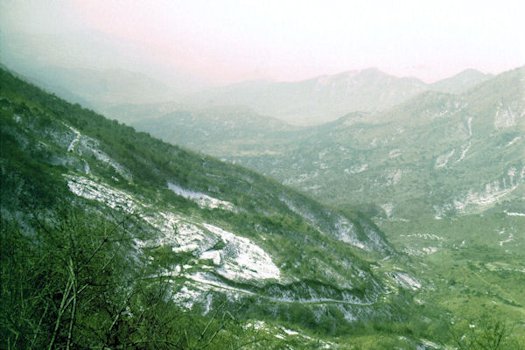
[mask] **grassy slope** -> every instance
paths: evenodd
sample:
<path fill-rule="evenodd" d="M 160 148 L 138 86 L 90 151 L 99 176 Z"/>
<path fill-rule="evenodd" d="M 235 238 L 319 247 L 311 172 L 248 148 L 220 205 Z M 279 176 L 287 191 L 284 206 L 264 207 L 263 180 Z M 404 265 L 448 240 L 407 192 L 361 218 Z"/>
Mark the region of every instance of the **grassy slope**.
<path fill-rule="evenodd" d="M 1 71 L 0 101 L 2 128 L 2 233 L 13 236 L 12 225 L 18 226 L 26 234 L 33 232 L 48 243 L 44 232 L 55 232 L 55 224 L 62 225 L 75 210 L 86 211 L 91 218 L 79 219 L 87 232 L 116 224 L 127 217 L 117 211 L 109 211 L 95 202 L 76 198 L 68 191 L 62 173 L 81 175 L 84 162 L 88 162 L 91 170 L 89 178 L 100 181 L 153 205 L 152 210 L 170 209 L 196 222 L 210 222 L 235 232 L 241 232 L 269 251 L 289 281 L 298 280 L 324 291 L 331 289 L 337 294 L 338 288 L 331 275 L 327 274 L 327 267 L 341 274 L 341 278 L 355 281 L 352 293 L 368 297 L 381 292 L 384 277 L 382 272 L 372 271 L 369 264 L 377 259 L 394 253 L 371 222 L 357 213 L 348 216 L 362 238 L 366 238 L 371 229 L 379 234 L 379 250 L 365 252 L 340 242 L 328 234 L 333 226 L 332 220 L 339 214 L 322 206 L 308 198 L 243 168 L 233 166 L 169 145 L 75 105 L 69 104 L 13 77 L 9 72 Z M 342 333 L 362 334 L 364 326 L 360 323 L 345 326 L 340 305 L 320 302 L 322 323 L 312 317 L 312 308 L 299 302 L 287 306 L 276 303 L 264 304 L 264 299 L 248 298 L 237 316 L 312 328 L 322 335 Z M 101 149 L 132 173 L 132 182 L 114 169 L 97 161 L 94 157 L 65 151 L 76 136 L 67 125 L 77 128 L 82 134 L 99 140 Z M 175 195 L 165 187 L 168 180 L 231 202 L 243 210 L 237 214 L 217 210 L 203 210 L 191 202 Z M 398 294 L 386 295 L 373 305 L 380 324 L 389 319 L 406 319 L 412 295 L 397 288 L 392 288 Z M 280 196 L 285 196 L 316 215 L 316 229 L 279 200 Z M 121 233 L 130 239 L 156 234 L 138 220 L 131 220 Z M 161 268 L 169 265 L 175 257 L 158 251 L 145 251 L 145 257 L 158 257 Z M 270 284 L 261 289 L 256 286 L 247 286 L 253 290 L 270 295 L 276 289 Z M 134 256 L 134 247 L 122 253 L 124 261 Z M 11 268 L 15 262 L 3 258 L 2 268 Z M 350 261 L 352 267 L 345 269 L 337 266 L 344 261 Z M 34 252 L 36 260 L 47 254 L 48 250 Z M 353 277 L 355 267 L 367 276 Z M 57 230 L 57 239 L 66 238 L 65 231 Z M 87 304 L 84 311 L 100 312 Z M 16 249 L 9 252 L 16 256 L 20 251 Z M 119 273 L 125 276 L 130 272 L 125 269 Z M 167 309 L 177 312 L 175 306 L 170 305 Z M 55 258 L 50 255 L 51 268 Z M 294 288 L 293 283 L 283 288 Z M 309 343 L 304 338 L 299 343 Z M 393 336 L 386 330 L 387 337 Z M 114 250 L 108 249 L 110 256 Z"/>
<path fill-rule="evenodd" d="M 469 191 L 482 192 L 488 182 L 508 183 L 507 172 L 513 167 L 523 167 L 524 128 L 522 111 L 523 107 L 523 68 L 502 74 L 459 96 L 448 94 L 430 92 L 416 98 L 378 117 L 375 125 L 362 123 L 371 116 L 351 115 L 323 126 L 290 133 L 288 145 L 278 145 L 265 154 L 261 148 L 259 155 L 240 156 L 234 149 L 224 145 L 220 150 L 202 143 L 198 148 L 219 156 L 226 156 L 311 193 L 323 201 L 349 208 L 360 202 L 361 210 L 369 205 L 370 213 L 382 216 L 380 226 L 399 250 L 419 251 L 421 256 L 412 256 L 413 268 L 435 287 L 421 294 L 421 298 L 427 305 L 442 305 L 458 320 L 476 319 L 487 313 L 518 323 L 514 331 L 519 335 L 523 334 L 524 291 L 523 248 L 525 227 L 524 218 L 517 216 L 507 216 L 504 211 L 524 213 L 523 184 L 494 205 L 493 210 L 485 211 L 491 206 L 470 208 L 469 215 L 458 216 L 452 210 L 447 214 L 452 217 L 435 221 L 435 207 L 443 206 Z M 518 121 L 515 126 L 504 128 L 495 126 L 495 116 L 507 107 Z M 377 205 L 393 203 L 393 220 L 387 220 Z M 394 185 L 385 185 L 393 180 L 384 171 L 402 169 L 401 181 Z M 437 157 L 455 151 L 448 165 L 436 169 Z M 435 233 L 440 239 L 415 237 L 421 233 Z M 358 170 L 365 162 L 369 166 L 365 171 L 348 174 L 345 170 Z M 437 248 L 437 253 L 425 254 L 422 249 Z M 460 160 L 462 151 L 469 145 L 464 158 Z M 512 233 L 513 240 L 505 242 Z M 184 130 L 184 123 L 177 126 Z M 170 140 L 170 135 L 166 134 L 165 139 Z"/>
<path fill-rule="evenodd" d="M 344 246 L 311 230 L 299 217 L 288 209 L 275 197 L 275 193 L 284 193 L 317 212 L 322 210 L 322 206 L 273 182 L 241 168 L 218 162 L 213 159 L 171 146 L 85 110 L 52 97 L 31 86 L 16 80 L 6 72 L 2 72 L 2 150 L 3 154 L 2 167 L 2 204 L 8 208 L 21 208 L 21 199 L 44 208 L 65 203 L 56 203 L 56 199 L 70 196 L 65 187 L 61 175 L 71 165 L 53 166 L 48 155 L 61 151 L 54 146 L 40 148 L 33 144 L 31 131 L 26 130 L 26 148 L 19 148 L 24 142 L 12 137 L 10 130 L 17 128 L 12 113 L 21 115 L 36 130 L 52 133 L 58 129 L 67 130 L 65 126 L 57 125 L 57 121 L 66 122 L 86 134 L 103 141 L 102 148 L 115 159 L 126 166 L 134 175 L 134 181 L 128 184 L 110 169 L 95 165 L 93 171 L 114 186 L 144 198 L 155 198 L 156 205 L 170 205 L 178 211 L 195 219 L 212 221 L 234 231 L 249 232 L 254 222 L 259 222 L 272 230 L 274 235 L 250 234 L 250 238 L 273 252 L 281 265 L 298 260 L 299 254 L 304 254 L 307 260 L 314 257 L 334 266 L 341 256 L 356 256 L 355 263 L 361 259 L 375 262 L 382 252 L 375 257 Z M 434 290 L 424 290 L 421 295 L 426 304 L 408 307 L 403 311 L 413 316 L 398 315 L 402 321 L 391 323 L 387 319 L 361 323 L 336 331 L 337 323 L 341 321 L 336 308 L 325 308 L 328 322 L 312 327 L 325 334 L 341 334 L 334 340 L 347 347 L 369 347 L 414 346 L 414 340 L 425 338 L 447 341 L 449 315 L 441 311 L 435 304 L 442 304 L 456 317 L 471 309 L 473 315 L 477 315 L 475 307 L 462 302 L 464 288 L 445 293 L 444 282 L 436 279 L 435 268 L 422 268 L 425 264 L 448 271 L 447 265 L 438 264 L 440 255 L 430 255 L 427 260 L 416 258 L 408 260 L 401 257 L 376 263 L 369 271 L 372 275 L 381 276 L 396 268 L 404 268 L 408 265 L 415 270 L 419 270 L 425 282 L 431 282 L 438 287 Z M 205 211 L 163 189 L 167 179 L 230 201 L 248 211 L 243 216 L 213 211 Z M 493 296 L 500 301 L 500 312 L 512 311 L 512 320 L 518 320 L 521 302 L 518 294 L 519 284 L 509 285 L 508 295 Z M 280 323 L 293 326 L 298 318 L 308 322 L 309 317 L 299 311 L 296 304 L 287 309 L 281 309 Z M 322 280 L 327 278 L 321 270 L 304 263 L 302 268 L 286 270 L 288 274 Z M 411 229 L 404 224 L 385 223 L 384 227 L 401 249 L 408 244 L 396 240 Z M 405 302 L 412 298 L 411 293 L 401 291 L 393 286 L 394 295 L 387 297 L 382 304 L 395 303 L 410 306 Z M 501 255 L 496 255 L 491 265 L 482 267 L 485 280 L 503 283 L 503 279 L 486 271 L 501 267 Z M 467 295 L 473 294 L 479 299 L 484 290 L 474 276 Z M 263 317 L 271 322 L 271 318 L 262 307 L 248 310 L 249 317 Z M 475 261 L 476 245 L 472 250 L 462 251 L 465 259 Z M 21 178 L 24 182 L 18 196 L 11 196 L 5 189 L 16 190 Z M 424 222 L 419 225 L 413 223 L 413 230 L 431 227 L 431 223 Z M 458 255 L 446 250 L 438 253 L 458 259 Z M 446 281 L 459 277 L 459 273 L 444 276 Z M 485 223 L 466 220 L 467 227 Z M 312 246 L 304 245 L 305 235 L 311 238 Z M 514 249 L 510 256 L 518 262 L 520 257 Z M 450 234 L 453 230 L 452 225 L 444 230 Z M 329 222 L 330 216 L 320 216 Z M 323 241 L 322 247 L 316 247 L 319 241 Z M 409 338 L 400 339 L 399 334 Z M 70 140 L 64 140 L 66 147 Z M 263 236 L 271 241 L 264 241 Z"/>

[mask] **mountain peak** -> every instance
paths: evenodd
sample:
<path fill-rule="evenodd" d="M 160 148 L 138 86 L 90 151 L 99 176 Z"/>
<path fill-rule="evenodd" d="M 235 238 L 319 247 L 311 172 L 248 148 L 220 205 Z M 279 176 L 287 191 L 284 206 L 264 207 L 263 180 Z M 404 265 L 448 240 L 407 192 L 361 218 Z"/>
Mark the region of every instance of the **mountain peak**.
<path fill-rule="evenodd" d="M 487 73 L 484 73 L 479 70 L 472 68 L 468 68 L 457 74 L 463 74 L 468 73 L 481 75 L 485 75 Z"/>
<path fill-rule="evenodd" d="M 448 78 L 443 79 L 433 83 L 429 85 L 432 90 L 451 93 L 461 93 L 466 91 L 478 84 L 491 78 L 493 76 L 490 74 L 486 74 L 476 69 L 468 68 Z"/>
<path fill-rule="evenodd" d="M 475 69 L 471 68 L 468 68 L 448 78 L 447 79 L 458 78 L 482 78 L 488 76 L 492 76 L 489 74 L 487 74 Z M 443 80 L 447 80 L 445 79 L 443 79 Z"/>
<path fill-rule="evenodd" d="M 360 71 L 359 74 L 368 75 L 390 75 L 382 71 L 375 67 L 370 67 Z"/>

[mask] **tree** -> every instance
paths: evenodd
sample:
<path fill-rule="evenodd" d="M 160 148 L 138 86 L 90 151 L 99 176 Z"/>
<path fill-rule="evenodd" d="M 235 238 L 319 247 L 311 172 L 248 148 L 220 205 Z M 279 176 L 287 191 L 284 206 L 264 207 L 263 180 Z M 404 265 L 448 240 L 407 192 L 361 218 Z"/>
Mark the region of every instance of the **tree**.
<path fill-rule="evenodd" d="M 505 321 L 490 315 L 484 315 L 474 320 L 463 321 L 456 326 L 452 333 L 452 337 L 456 346 L 462 350 L 520 350 L 525 348 L 521 340 L 516 337 L 513 331 L 513 327 Z"/>

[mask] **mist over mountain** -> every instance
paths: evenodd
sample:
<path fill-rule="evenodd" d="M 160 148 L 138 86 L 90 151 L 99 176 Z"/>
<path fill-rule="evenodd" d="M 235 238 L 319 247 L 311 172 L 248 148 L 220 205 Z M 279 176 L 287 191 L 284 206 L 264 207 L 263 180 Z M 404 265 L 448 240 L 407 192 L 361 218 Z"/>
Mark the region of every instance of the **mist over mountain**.
<path fill-rule="evenodd" d="M 485 2 L 471 0 L 346 2 L 325 0 L 207 1 L 75 1 L 1 0 L 0 5 L 0 349 L 309 350 L 313 349 L 525 350 L 525 77 L 524 6 L 520 0 Z"/>
<path fill-rule="evenodd" d="M 427 91 L 383 112 L 353 113 L 326 124 L 312 127 L 291 129 L 285 125 L 271 128 L 269 118 L 265 124 L 263 118 L 245 113 L 245 119 L 231 118 L 237 122 L 229 124 L 219 111 L 211 110 L 207 113 L 215 116 L 222 126 L 215 125 L 201 114 L 195 113 L 191 123 L 181 115 L 169 114 L 154 120 L 144 120 L 134 124 L 140 129 L 145 130 L 173 143 L 181 142 L 193 148 L 246 165 L 291 185 L 316 195 L 332 204 L 379 203 L 388 192 L 388 203 L 397 209 L 396 201 L 414 202 L 418 196 L 427 203 L 417 205 L 417 211 L 427 206 L 427 215 L 434 215 L 432 207 L 454 210 L 454 203 L 477 193 L 483 197 L 484 185 L 503 180 L 511 167 L 516 170 L 516 185 L 522 181 L 521 171 L 524 151 L 522 146 L 525 110 L 523 106 L 523 67 L 491 78 L 469 71 L 445 81 L 449 87 L 458 82 L 471 86 L 472 80 L 462 78 L 466 75 L 482 76 L 484 81 L 460 94 Z M 258 120 L 259 134 L 251 132 L 246 119 Z M 494 191 L 505 191 L 510 184 L 508 178 L 506 184 Z M 403 211 L 416 209 L 408 204 L 402 205 Z M 488 206 L 491 194 L 486 193 Z M 446 187 L 441 188 L 443 182 L 449 183 Z M 433 186 L 433 177 L 439 179 Z M 503 147 L 512 141 L 508 148 Z"/>
<path fill-rule="evenodd" d="M 188 98 L 189 103 L 207 105 L 244 105 L 252 108 L 259 113 L 276 117 L 289 122 L 302 123 L 320 122 L 335 118 L 351 111 L 375 111 L 390 107 L 424 90 L 424 83 L 416 79 L 393 77 L 373 68 L 361 71 L 355 72 L 347 72 L 331 76 L 324 76 L 297 82 L 259 82 L 243 83 L 196 94 Z"/>
<path fill-rule="evenodd" d="M 162 103 L 165 107 L 170 104 L 174 106 L 170 111 L 182 108 L 197 109 L 230 106 L 241 106 L 249 108 L 259 114 L 271 116 L 293 124 L 317 124 L 335 119 L 351 111 L 376 112 L 385 110 L 428 90 L 457 93 L 464 91 L 491 76 L 474 70 L 467 70 L 452 77 L 431 84 L 427 84 L 415 78 L 399 78 L 371 68 L 360 71 L 351 71 L 294 82 L 248 81 L 226 86 L 202 89 L 194 93 L 187 92 L 197 89 L 196 78 L 173 75 L 168 79 L 159 72 L 144 73 L 144 63 L 138 64 L 123 63 L 128 69 L 85 66 L 76 56 L 64 58 L 74 64 L 66 67 L 56 65 L 65 60 L 52 57 L 43 49 L 43 54 L 38 54 L 39 60 L 35 62 L 26 59 L 32 55 L 18 47 L 37 47 L 47 40 L 22 36 L 21 43 L 16 49 L 6 44 L 3 60 L 11 68 L 69 101 L 86 103 L 102 112 L 114 113 L 118 118 L 120 106 L 131 103 L 138 104 Z M 94 42 L 94 51 L 108 52 L 100 42 Z M 76 52 L 79 56 L 83 51 L 72 44 L 71 52 Z M 118 55 L 122 57 L 130 48 L 123 49 Z M 153 116 L 145 114 L 139 117 L 149 118 Z M 136 110 L 130 113 L 137 114 Z M 32 43 L 30 39 L 38 43 Z"/>
<path fill-rule="evenodd" d="M 166 339 L 180 341 L 178 327 L 189 321 L 204 334 L 211 324 L 225 331 L 216 339 L 214 333 L 197 341 L 214 345 L 243 343 L 253 339 L 279 347 L 289 342 L 300 344 L 332 344 L 331 335 L 344 333 L 346 327 L 358 329 L 361 323 L 406 318 L 408 308 L 416 307 L 409 294 L 422 288 L 421 282 L 408 271 L 388 262 L 392 258 L 403 260 L 375 225 L 359 212 L 342 212 L 327 207 L 251 171 L 172 146 L 48 94 L 1 69 L 0 107 L 2 128 L 2 156 L 0 160 L 2 175 L 2 241 L 27 246 L 30 251 L 11 250 L 2 244 L 2 264 L 9 263 L 13 270 L 2 274 L 2 280 L 38 299 L 38 303 L 24 307 L 23 312 L 33 315 L 43 312 L 49 316 L 36 325 L 12 313 L 20 304 L 2 288 L 3 322 L 30 330 L 51 327 L 53 319 L 60 324 L 75 321 L 69 332 L 63 327 L 49 332 L 58 338 L 55 343 L 110 343 L 117 340 L 96 337 L 112 319 L 121 317 L 118 306 L 134 311 L 121 320 L 128 329 L 117 342 L 146 342 L 155 344 L 158 339 L 133 334 L 143 330 L 144 324 L 135 319 L 137 311 L 156 317 L 140 303 L 150 289 L 163 297 L 150 296 L 148 302 L 163 308 L 170 314 L 182 313 L 182 317 L 163 324 L 171 330 Z M 71 301 L 48 313 L 43 310 L 55 304 L 54 293 L 61 293 L 61 283 L 47 282 L 45 291 L 31 288 L 41 273 L 54 271 L 58 282 L 71 277 L 61 275 L 60 256 L 66 256 L 81 292 L 63 295 Z M 331 330 L 314 338 L 274 323 L 275 317 L 297 327 L 314 329 L 321 324 Z M 46 344 L 48 330 L 33 338 L 25 336 L 12 341 L 18 344 Z M 211 311 L 222 312 L 225 304 L 234 323 L 216 320 Z M 237 334 L 241 329 L 250 329 L 256 320 L 260 326 L 256 330 L 270 337 L 266 340 L 253 333 Z M 23 239 L 29 233 L 45 245 L 41 251 Z M 75 299 L 75 313 L 61 322 L 60 310 L 69 310 Z M 15 285 L 17 274 L 23 271 L 28 279 Z M 24 266 L 37 262 L 41 264 L 32 272 Z M 50 257 L 46 247 L 60 245 Z M 21 254 L 25 254 L 25 264 L 18 264 Z M 103 303 L 108 310 L 98 308 L 96 303 Z M 206 310 L 201 313 L 188 312 L 195 309 Z M 409 339 L 407 343 L 417 343 L 419 339 Z M 150 334 L 163 334 L 160 328 Z M 100 320 L 93 324 L 90 317 Z"/>
<path fill-rule="evenodd" d="M 428 90 L 460 93 L 491 76 L 472 69 L 464 71 L 454 76 L 428 85 L 417 78 L 396 77 L 373 68 L 317 77 L 294 82 L 248 81 L 225 86 L 209 87 L 211 83 L 205 81 L 194 74 L 163 65 L 144 54 L 143 50 L 135 44 L 115 40 L 102 33 L 90 31 L 79 31 L 75 38 L 61 34 L 30 34 L 19 32 L 1 32 L 0 58 L 5 65 L 49 90 L 70 101 L 83 103 L 103 112 L 118 112 L 115 107 L 125 104 L 143 104 L 160 103 L 191 108 L 205 108 L 227 106 L 242 106 L 253 109 L 258 114 L 271 116 L 293 124 L 317 124 L 335 119 L 351 111 L 376 112 L 390 108 Z"/>
<path fill-rule="evenodd" d="M 144 53 L 138 45 L 123 41 L 117 41 L 100 32 L 83 30 L 72 33 L 46 33 L 42 34 L 4 31 L 0 31 L 0 59 L 5 66 L 64 98 L 100 109 L 117 104 L 133 102 L 140 103 L 162 102 L 175 100 L 182 92 L 186 93 L 203 84 L 195 77 L 175 69 L 169 69 Z"/>
<path fill-rule="evenodd" d="M 357 111 L 373 113 L 385 110 L 406 101 L 420 93 L 431 90 L 441 92 L 460 93 L 491 77 L 475 70 L 467 70 L 449 78 L 431 84 L 427 84 L 415 78 L 399 78 L 380 71 L 374 68 L 358 71 L 352 71 L 334 75 L 319 77 L 298 82 L 248 82 L 198 93 L 189 97 L 186 101 L 198 105 L 242 105 L 250 107 L 260 114 L 273 116 L 293 124 L 317 124 L 335 119 L 349 112 Z"/>
<path fill-rule="evenodd" d="M 455 333 L 468 334 L 469 322 L 480 322 L 480 329 L 491 329 L 503 314 L 519 331 L 517 336 L 504 332 L 506 344 L 518 344 L 523 324 L 518 322 L 525 302 L 522 296 L 524 188 L 524 124 L 523 68 L 497 75 L 460 95 L 428 91 L 380 114 L 352 113 L 328 124 L 297 128 L 238 106 L 173 112 L 158 116 L 175 105 L 150 105 L 139 112 L 154 110 L 158 115 L 148 123 L 138 120 L 136 125 L 174 143 L 179 143 L 255 169 L 314 196 L 329 207 L 251 171 L 173 146 L 48 94 L 2 70 L 0 95 L 2 128 L 2 236 L 13 245 L 29 244 L 30 262 L 49 256 L 49 265 L 41 265 L 32 275 L 16 262 L 22 252 L 16 249 L 8 263 L 16 269 L 3 277 L 12 286 L 19 271 L 37 280 L 40 271 L 61 271 L 55 260 L 66 255 L 80 270 L 73 270 L 85 295 L 71 294 L 79 304 L 70 320 L 75 320 L 70 339 L 61 327 L 55 332 L 58 343 L 94 341 L 98 327 L 82 328 L 89 314 L 108 322 L 121 314 L 109 310 L 124 306 L 134 313 L 121 320 L 131 332 L 143 332 L 144 324 L 135 324 L 134 312 L 145 312 L 152 317 L 181 313 L 182 317 L 164 324 L 171 330 L 167 338 L 177 342 L 185 336 L 177 331 L 187 321 L 204 336 L 193 338 L 217 346 L 257 341 L 279 347 L 290 343 L 301 349 L 314 344 L 337 348 L 353 342 L 386 348 L 391 344 L 438 347 L 452 341 Z M 101 299 L 98 284 L 82 269 L 101 269 L 76 248 L 116 262 L 104 290 L 114 296 Z M 46 243 L 71 242 L 53 258 L 23 240 L 30 231 Z M 494 300 L 491 309 L 494 319 L 482 319 L 463 298 L 471 294 L 478 304 Z M 25 307 L 26 313 L 48 313 L 40 307 L 56 302 L 38 289 L 30 292 L 43 303 Z M 144 335 L 129 336 L 127 332 L 94 343 L 157 341 Z M 117 237 L 131 243 L 105 246 L 108 238 L 95 233 L 106 224 Z M 155 308 L 143 308 L 141 300 L 147 290 L 160 290 L 162 298 L 150 299 Z M 54 321 L 52 313 L 40 326 L 24 325 L 25 319 L 15 318 L 15 327 L 40 327 Z M 226 306 L 233 322 L 214 319 Z M 4 295 L 4 306 L 10 310 L 20 304 Z M 484 294 L 487 279 L 501 287 Z M 224 330 L 219 337 L 207 331 L 210 326 Z M 380 327 L 384 340 L 373 340 L 378 331 L 368 328 Z M 81 241 L 83 229 L 90 232 L 91 241 Z M 105 302 L 109 311 L 101 311 L 95 304 Z M 80 212 L 88 212 L 91 218 L 86 222 Z M 36 338 L 32 341 L 44 344 L 47 337 Z M 164 313 L 148 314 L 158 306 Z M 41 222 L 43 216 L 52 217 L 51 222 Z M 118 292 L 123 286 L 134 293 Z M 18 284 L 16 288 L 29 289 L 28 285 Z M 462 339 L 475 339 L 475 332 Z M 452 318 L 460 325 L 449 325 Z"/>

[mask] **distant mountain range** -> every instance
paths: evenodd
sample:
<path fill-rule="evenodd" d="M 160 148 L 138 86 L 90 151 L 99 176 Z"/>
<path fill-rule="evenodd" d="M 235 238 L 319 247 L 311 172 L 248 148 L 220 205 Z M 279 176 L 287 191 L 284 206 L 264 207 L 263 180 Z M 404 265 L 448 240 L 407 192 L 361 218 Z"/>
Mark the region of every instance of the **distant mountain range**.
<path fill-rule="evenodd" d="M 514 334 L 523 337 L 525 326 L 523 322 L 525 256 L 523 252 L 525 219 L 525 66 L 495 76 L 476 84 L 469 77 L 478 73 L 468 72 L 442 83 L 451 91 L 463 92 L 424 91 L 391 108 L 378 112 L 353 112 L 328 123 L 307 127 L 264 128 L 264 117 L 253 117 L 262 128 L 258 135 L 249 127 L 243 132 L 243 118 L 226 117 L 213 121 L 212 108 L 205 114 L 195 111 L 186 111 L 186 117 L 173 113 L 149 121 L 145 120 L 135 123 L 137 127 L 172 143 L 182 142 L 189 147 L 253 169 L 314 197 L 323 203 L 344 210 L 358 209 L 371 217 L 398 249 L 409 255 L 419 272 L 430 281 L 434 288 L 418 295 L 430 304 L 443 306 L 453 314 L 453 318 L 490 313 L 515 322 Z M 487 320 L 467 323 L 467 329 L 477 329 L 487 324 Z M 473 85 L 465 91 L 456 86 Z"/>
<path fill-rule="evenodd" d="M 352 71 L 339 74 L 314 78 L 297 82 L 273 82 L 261 81 L 247 82 L 208 90 L 193 94 L 182 101 L 190 105 L 209 106 L 236 105 L 248 106 L 258 113 L 275 117 L 290 123 L 309 124 L 316 124 L 333 120 L 349 112 L 356 111 L 375 113 L 390 108 L 411 98 L 424 91 L 462 92 L 491 77 L 475 70 L 468 70 L 446 79 L 432 84 L 427 84 L 415 78 L 399 78 L 372 68 L 359 71 Z"/>
<path fill-rule="evenodd" d="M 147 103 L 176 100 L 181 92 L 192 91 L 198 83 L 189 76 L 174 69 L 167 72 L 166 68 L 144 53 L 140 47 L 130 42 L 110 40 L 105 34 L 94 31 L 76 31 L 74 40 L 68 33 L 53 33 L 31 34 L 19 32 L 0 31 L 0 60 L 5 67 L 53 93 L 72 102 L 76 102 L 100 110 L 108 106 L 125 103 Z"/>
<path fill-rule="evenodd" d="M 156 108 L 151 103 L 158 103 L 171 109 L 164 108 L 165 113 L 181 109 L 207 109 L 217 107 L 239 107 L 250 108 L 257 114 L 273 117 L 292 124 L 318 124 L 334 120 L 350 112 L 357 111 L 374 113 L 386 110 L 425 91 L 461 93 L 492 76 L 470 69 L 431 85 L 415 78 L 393 76 L 374 68 L 322 76 L 296 82 L 247 81 L 231 85 L 197 90 L 198 83 L 185 75 L 174 72 L 160 78 L 158 73 L 143 73 L 130 67 L 141 69 L 146 63 L 132 64 L 133 60 L 123 54 L 125 47 L 108 47 L 108 43 L 101 38 L 86 36 L 85 40 L 89 41 L 94 48 L 107 49 L 105 55 L 113 54 L 129 68 L 107 68 L 83 65 L 85 55 L 93 58 L 94 62 L 103 61 L 93 53 L 79 48 L 77 43 L 67 41 L 63 44 L 74 56 L 55 57 L 44 43 L 59 40 L 42 36 L 27 36 L 20 34 L 14 37 L 18 45 L 7 42 L 1 45 L 0 59 L 11 69 L 50 91 L 72 102 L 82 103 L 111 116 L 115 115 L 123 120 L 132 120 L 127 117 L 121 118 L 124 110 L 136 115 L 137 105 L 149 104 L 151 110 Z M 142 114 L 140 118 L 150 118 L 155 115 Z M 28 52 L 26 47 L 33 47 L 36 52 Z M 112 61 L 109 56 L 105 61 Z M 151 61 L 147 67 L 154 65 Z M 129 109 L 126 104 L 134 106 Z M 38 59 L 30 59 L 36 55 Z"/>
<path fill-rule="evenodd" d="M 1 152 L 0 157 L 2 238 L 9 229 L 9 237 L 22 233 L 30 247 L 52 239 L 50 231 L 59 242 L 78 240 L 77 231 L 70 229 L 65 237 L 60 229 L 72 220 L 74 210 L 89 215 L 89 234 L 84 238 L 92 242 L 98 229 L 124 226 L 123 237 L 105 237 L 100 246 L 111 240 L 118 240 L 118 251 L 127 260 L 121 273 L 131 277 L 141 264 L 148 272 L 142 279 L 132 278 L 126 288 L 133 288 L 142 280 L 153 288 L 158 281 L 169 284 L 168 299 L 180 308 L 172 317 L 184 310 L 207 310 L 205 314 L 227 306 L 229 317 L 278 324 L 280 319 L 298 329 L 323 324 L 333 331 L 357 322 L 378 322 L 409 317 L 408 308 L 414 306 L 410 294 L 423 287 L 422 283 L 408 271 L 387 262 L 371 265 L 373 261 L 401 257 L 371 221 L 358 212 L 343 213 L 325 206 L 254 172 L 170 145 L 53 96 L 17 78 L 6 70 L 0 70 L 0 96 Z M 83 315 L 72 329 L 88 338 L 74 338 L 73 342 L 100 341 L 93 330 L 82 332 Z M 94 313 L 106 320 L 106 312 L 96 307 L 74 311 L 86 316 Z M 269 327 L 268 333 L 285 343 L 289 340 L 280 328 Z M 101 286 L 88 283 L 83 288 L 97 297 Z M 302 343 L 318 341 L 293 331 Z M 125 285 L 108 287 L 112 294 L 118 294 Z M 16 247 L 10 247 L 10 254 L 27 254 Z M 110 252 L 109 266 L 116 258 L 116 248 Z M 54 322 L 54 318 L 41 316 L 44 324 Z M 2 255 L 2 272 L 10 267 Z M 97 278 L 81 271 L 78 278 Z M 87 302 L 81 294 L 78 298 L 83 307 Z M 18 300 L 9 306 L 20 307 Z M 114 234 L 115 230 L 107 230 L 106 235 Z M 93 258 L 100 251 L 94 248 Z M 39 341 L 48 341 L 47 334 Z M 413 344 L 420 339 L 409 339 Z M 61 261 L 52 260 L 55 266 Z"/>
<path fill-rule="evenodd" d="M 472 329 L 489 332 L 508 320 L 518 336 L 506 333 L 502 344 L 513 344 L 523 333 L 523 222 L 525 214 L 525 127 L 524 68 L 498 75 L 460 94 L 426 91 L 383 112 L 355 112 L 321 126 L 297 127 L 261 115 L 245 107 L 215 107 L 169 111 L 178 104 L 154 104 L 139 106 L 132 118 L 143 131 L 252 167 L 297 189 L 292 189 L 250 170 L 171 145 L 47 93 L 4 70 L 0 70 L 1 213 L 2 257 L 2 299 L 1 331 L 10 343 L 48 345 L 50 333 L 58 347 L 113 344 L 160 344 L 158 336 L 185 345 L 190 339 L 196 348 L 241 348 L 257 340 L 257 348 L 350 348 L 398 348 L 447 349 L 460 334 L 460 344 L 477 338 Z M 480 315 L 479 305 L 487 306 L 497 323 L 470 320 Z M 135 108 L 128 105 L 114 109 L 124 116 Z M 325 205 L 298 192 L 297 188 L 319 198 Z M 155 119 L 139 120 L 150 113 Z M 217 330 L 211 337 L 210 326 Z"/>
<path fill-rule="evenodd" d="M 489 207 L 507 198 L 519 199 L 525 179 L 524 140 L 525 120 L 523 68 L 500 74 L 490 79 L 474 71 L 467 71 L 451 79 L 439 83 L 442 89 L 458 91 L 458 86 L 471 86 L 476 79 L 485 80 L 462 93 L 424 91 L 404 102 L 382 112 L 352 113 L 326 124 L 304 128 L 294 128 L 246 111 L 244 118 L 223 112 L 176 112 L 157 118 L 133 123 L 139 128 L 173 143 L 181 143 L 189 147 L 248 166 L 311 194 L 330 204 L 345 205 L 375 203 L 389 208 L 388 215 L 400 210 L 399 215 L 404 216 L 423 212 L 438 216 Z"/>

